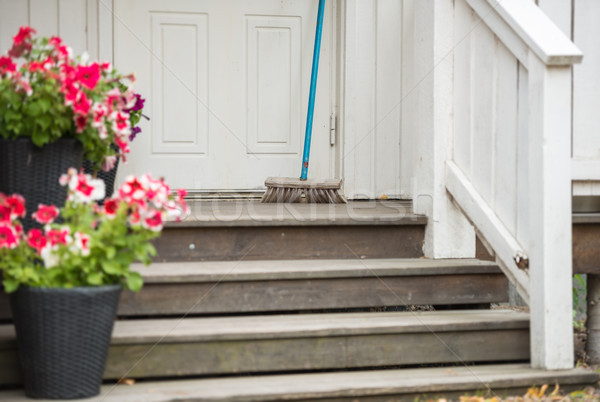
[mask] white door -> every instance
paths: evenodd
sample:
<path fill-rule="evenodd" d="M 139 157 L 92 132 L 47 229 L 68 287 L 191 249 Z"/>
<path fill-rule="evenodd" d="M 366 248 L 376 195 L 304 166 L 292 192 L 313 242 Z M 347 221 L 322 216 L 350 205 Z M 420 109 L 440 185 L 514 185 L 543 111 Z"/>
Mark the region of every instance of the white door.
<path fill-rule="evenodd" d="M 300 171 L 318 0 L 114 0 L 114 65 L 122 72 L 134 71 L 137 77 L 136 88 L 147 100 L 145 112 L 152 120 L 142 123 L 143 132 L 134 140 L 128 164 L 121 169 L 122 174 L 149 172 L 166 178 L 171 185 L 199 191 L 216 190 L 247 190 L 264 188 L 264 179 L 268 176 L 298 177 Z M 334 170 L 334 155 L 329 136 L 329 119 L 334 93 L 332 72 L 334 68 L 332 1 L 327 1 L 316 100 L 309 177 L 331 177 Z"/>

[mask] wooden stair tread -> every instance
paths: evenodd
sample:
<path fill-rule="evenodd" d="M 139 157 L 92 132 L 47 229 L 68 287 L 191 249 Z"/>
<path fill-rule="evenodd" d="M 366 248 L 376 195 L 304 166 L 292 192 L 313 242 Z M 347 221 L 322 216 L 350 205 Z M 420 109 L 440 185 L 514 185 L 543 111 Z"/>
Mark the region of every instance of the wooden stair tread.
<path fill-rule="evenodd" d="M 149 319 L 116 321 L 111 344 L 160 343 L 172 343 L 210 341 L 274 339 L 368 335 L 394 333 L 441 332 L 460 331 L 490 331 L 498 329 L 521 329 L 529 327 L 529 314 L 509 310 L 463 310 L 455 311 L 360 313 L 350 313 L 250 316 L 172 319 Z M 14 341 L 14 330 L 12 324 L 0 325 L 0 345 Z"/>
<path fill-rule="evenodd" d="M 175 400 L 198 401 L 239 401 L 306 400 L 322 398 L 349 398 L 436 393 L 443 395 L 450 392 L 466 392 L 478 390 L 487 390 L 487 386 L 503 395 L 499 390 L 526 388 L 535 385 L 559 383 L 563 387 L 570 385 L 583 386 L 593 384 L 598 381 L 598 375 L 592 371 L 580 369 L 548 371 L 532 368 L 524 364 L 501 364 L 499 365 L 488 365 L 364 371 L 257 376 L 229 378 L 144 382 L 129 386 L 104 385 L 100 395 L 88 400 L 92 402 L 163 402 Z M 0 399 L 18 402 L 28 401 L 21 390 L 0 392 Z"/>
<path fill-rule="evenodd" d="M 181 223 L 169 222 L 166 227 L 219 227 L 272 226 L 369 225 L 424 225 L 428 222 L 424 215 L 417 215 L 412 212 L 412 202 L 401 200 L 385 200 L 351 201 L 347 204 L 263 204 L 257 200 L 201 200 L 189 202 L 191 213 Z"/>
<path fill-rule="evenodd" d="M 502 272 L 494 262 L 466 259 L 435 260 L 420 258 L 407 259 L 397 258 L 391 259 L 345 259 L 323 260 L 273 260 L 177 262 L 154 263 L 149 266 L 134 264 L 132 268 L 141 273 L 146 283 L 210 282 L 218 281 L 223 282 L 242 281 L 327 278 L 371 277 L 472 274 L 498 274 Z"/>

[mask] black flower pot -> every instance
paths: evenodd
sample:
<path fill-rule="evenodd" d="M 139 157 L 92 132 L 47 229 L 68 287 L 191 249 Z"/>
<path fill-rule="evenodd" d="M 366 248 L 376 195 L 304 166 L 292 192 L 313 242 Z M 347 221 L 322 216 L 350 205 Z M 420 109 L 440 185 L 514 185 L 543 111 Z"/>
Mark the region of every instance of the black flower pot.
<path fill-rule="evenodd" d="M 52 204 L 62 208 L 66 200 L 67 189 L 59 184 L 60 175 L 66 173 L 69 167 L 81 168 L 83 149 L 80 142 L 72 138 L 63 138 L 42 147 L 37 147 L 27 138 L 12 140 L 1 138 L 0 143 L 0 192 L 8 195 L 17 193 L 25 197 L 27 213 L 26 217 L 22 220 L 25 230 L 40 226 L 31 218 L 31 214 L 37 210 L 38 204 Z"/>
<path fill-rule="evenodd" d="M 79 287 L 70 289 L 54 288 L 34 288 L 22 286 L 11 296 L 11 306 L 17 337 L 19 359 L 26 395 L 33 398 L 62 399 L 86 398 L 99 394 L 119 299 L 122 288 L 119 284 L 94 287 Z"/>

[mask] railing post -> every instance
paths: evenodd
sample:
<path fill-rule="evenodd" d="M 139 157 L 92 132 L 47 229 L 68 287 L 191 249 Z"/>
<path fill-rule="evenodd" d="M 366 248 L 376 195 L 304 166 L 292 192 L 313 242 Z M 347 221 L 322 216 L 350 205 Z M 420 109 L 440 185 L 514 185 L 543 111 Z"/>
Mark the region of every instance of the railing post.
<path fill-rule="evenodd" d="M 564 369 L 573 367 L 572 285 L 571 172 L 571 141 L 570 137 L 571 121 L 571 66 L 547 66 L 530 51 L 528 59 L 528 83 L 529 117 L 528 121 L 529 149 L 529 255 L 531 336 L 531 363 L 534 368 Z"/>

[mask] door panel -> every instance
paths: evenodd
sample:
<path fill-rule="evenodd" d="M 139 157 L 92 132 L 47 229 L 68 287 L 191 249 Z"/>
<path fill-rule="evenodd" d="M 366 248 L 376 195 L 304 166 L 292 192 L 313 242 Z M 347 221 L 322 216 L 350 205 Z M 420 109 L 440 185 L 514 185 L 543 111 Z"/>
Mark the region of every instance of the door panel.
<path fill-rule="evenodd" d="M 130 161 L 123 168 L 122 174 L 149 172 L 166 178 L 174 186 L 197 190 L 246 190 L 263 188 L 265 176 L 297 176 L 300 170 L 315 29 L 317 2 L 304 0 L 277 1 L 273 0 L 114 0 L 115 65 L 121 72 L 136 71 L 136 87 L 147 99 L 145 111 L 152 120 L 142 123 L 143 132 L 134 140 Z M 329 120 L 331 100 L 335 92 L 331 84 L 332 48 L 332 2 L 327 2 L 315 109 L 310 177 L 331 177 L 333 153 L 329 144 Z"/>

